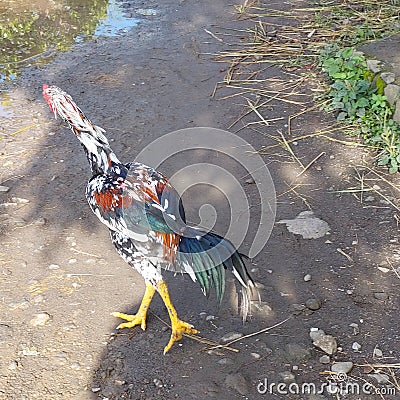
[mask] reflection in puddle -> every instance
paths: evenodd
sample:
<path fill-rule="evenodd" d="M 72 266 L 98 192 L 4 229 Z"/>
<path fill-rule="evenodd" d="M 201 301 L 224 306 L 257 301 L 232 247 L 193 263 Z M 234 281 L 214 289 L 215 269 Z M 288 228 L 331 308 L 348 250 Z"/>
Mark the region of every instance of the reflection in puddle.
<path fill-rule="evenodd" d="M 1 95 L 0 96 L 0 117 L 5 118 L 11 118 L 15 115 L 14 114 L 9 108 L 11 107 L 11 98 L 5 93 Z"/>
<path fill-rule="evenodd" d="M 97 36 L 114 36 L 122 34 L 128 32 L 130 28 L 136 25 L 139 19 L 133 18 L 131 13 L 127 12 L 125 8 L 123 8 L 121 2 L 116 0 L 110 0 L 107 11 L 107 15 L 105 19 L 100 21 L 95 30 L 94 35 Z"/>
<path fill-rule="evenodd" d="M 156 14 L 154 13 L 144 14 L 135 8 L 132 0 L 55 0 L 51 2 L 40 0 L 18 0 L 0 0 L 0 39 L 3 43 L 0 47 L 0 81 L 15 79 L 20 68 L 34 64 L 41 65 L 51 60 L 58 51 L 68 50 L 73 43 L 92 38 L 94 36 L 115 36 L 125 34 L 142 19 Z"/>

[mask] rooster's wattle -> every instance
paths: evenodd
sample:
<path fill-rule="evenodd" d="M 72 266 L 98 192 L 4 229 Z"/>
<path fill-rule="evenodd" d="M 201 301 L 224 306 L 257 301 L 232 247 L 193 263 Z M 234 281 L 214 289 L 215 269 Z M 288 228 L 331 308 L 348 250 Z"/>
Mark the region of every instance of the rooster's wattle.
<path fill-rule="evenodd" d="M 145 330 L 146 324 L 146 315 L 152 298 L 156 291 L 160 294 L 168 311 L 171 322 L 172 332 L 169 342 L 163 352 L 168 352 L 174 343 L 182 338 L 183 333 L 192 334 L 197 333 L 193 326 L 179 319 L 170 299 L 167 285 L 162 276 L 161 268 L 178 270 L 189 274 L 193 281 L 198 281 L 204 294 L 208 294 L 211 287 L 215 287 L 217 298 L 221 302 L 225 288 L 225 269 L 231 270 L 242 287 L 242 313 L 245 320 L 250 308 L 251 296 L 255 286 L 240 255 L 229 241 L 211 232 L 205 232 L 187 225 L 181 199 L 176 191 L 164 176 L 148 166 L 138 163 L 123 164 L 112 151 L 103 129 L 93 124 L 83 113 L 68 94 L 55 86 L 43 85 L 43 95 L 51 110 L 66 121 L 83 146 L 93 174 L 86 187 L 86 197 L 91 209 L 110 230 L 111 239 L 117 251 L 127 263 L 135 268 L 145 278 L 146 288 L 145 293 L 136 316 L 113 312 L 113 315 L 128 321 L 120 324 L 117 328 L 127 328 L 139 325 Z"/>

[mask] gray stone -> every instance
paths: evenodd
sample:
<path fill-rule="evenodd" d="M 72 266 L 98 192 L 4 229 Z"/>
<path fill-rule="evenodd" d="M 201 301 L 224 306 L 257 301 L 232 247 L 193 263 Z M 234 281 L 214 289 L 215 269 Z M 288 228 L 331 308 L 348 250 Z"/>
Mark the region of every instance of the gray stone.
<path fill-rule="evenodd" d="M 228 332 L 220 338 L 219 342 L 222 344 L 226 344 L 234 340 L 241 338 L 243 335 L 243 333 L 237 332 Z"/>
<path fill-rule="evenodd" d="M 390 377 L 389 379 L 388 375 L 381 373 L 375 373 L 373 374 L 368 374 L 368 376 L 375 379 L 378 384 L 386 384 L 390 382 Z"/>
<path fill-rule="evenodd" d="M 383 353 L 382 350 L 378 349 L 380 348 L 375 348 L 373 352 L 373 357 L 375 357 L 379 358 L 383 357 Z"/>
<path fill-rule="evenodd" d="M 387 293 L 381 292 L 377 292 L 373 294 L 375 299 L 383 301 L 388 299 L 388 297 L 389 297 Z"/>
<path fill-rule="evenodd" d="M 247 395 L 250 391 L 250 386 L 247 380 L 242 374 L 238 373 L 228 374 L 225 380 L 225 385 L 230 388 L 235 390 L 242 395 Z"/>
<path fill-rule="evenodd" d="M 396 103 L 396 106 L 395 111 L 393 116 L 393 120 L 397 123 L 400 124 L 400 101 L 399 99 Z"/>
<path fill-rule="evenodd" d="M 305 304 L 308 309 L 315 311 L 321 308 L 321 304 L 320 300 L 313 298 L 311 298 L 307 300 Z"/>
<path fill-rule="evenodd" d="M 391 106 L 395 104 L 400 97 L 400 88 L 398 85 L 392 84 L 388 84 L 384 89 L 384 93 L 386 97 L 388 102 Z"/>
<path fill-rule="evenodd" d="M 303 278 L 304 281 L 307 282 L 311 281 L 312 277 L 311 274 L 306 274 Z"/>
<path fill-rule="evenodd" d="M 35 327 L 40 326 L 45 326 L 52 318 L 48 313 L 44 312 L 45 313 L 40 313 L 35 315 L 30 321 L 30 325 Z"/>
<path fill-rule="evenodd" d="M 282 381 L 287 384 L 294 383 L 295 381 L 295 376 L 292 372 L 288 371 L 284 371 L 280 373 L 279 372 L 279 376 Z"/>
<path fill-rule="evenodd" d="M 394 73 L 390 72 L 382 72 L 380 76 L 381 76 L 381 78 L 387 85 L 392 83 L 394 82 L 396 78 Z"/>
<path fill-rule="evenodd" d="M 337 342 L 336 340 L 333 336 L 329 335 L 322 335 L 315 340 L 314 340 L 313 344 L 320 349 L 329 355 L 331 355 L 337 352 Z"/>
<path fill-rule="evenodd" d="M 356 351 L 360 351 L 362 346 L 358 342 L 354 342 L 352 345 L 352 349 Z"/>
<path fill-rule="evenodd" d="M 382 71 L 381 61 L 374 59 L 367 59 L 366 62 L 367 62 L 367 66 L 370 71 L 374 73 L 378 73 Z"/>
<path fill-rule="evenodd" d="M 318 339 L 323 336 L 325 336 L 325 332 L 321 329 L 315 328 L 311 328 L 310 331 L 310 338 L 314 341 Z"/>
<path fill-rule="evenodd" d="M 336 363 L 331 366 L 331 371 L 340 374 L 338 373 L 343 373 L 347 374 L 348 373 L 352 370 L 353 366 L 353 362 L 349 361 L 347 362 L 340 362 Z"/>
<path fill-rule="evenodd" d="M 329 364 L 330 362 L 330 357 L 327 355 L 323 355 L 319 358 L 319 362 L 322 364 Z"/>
<path fill-rule="evenodd" d="M 9 191 L 9 187 L 1 185 L 0 186 L 0 193 L 7 193 Z"/>

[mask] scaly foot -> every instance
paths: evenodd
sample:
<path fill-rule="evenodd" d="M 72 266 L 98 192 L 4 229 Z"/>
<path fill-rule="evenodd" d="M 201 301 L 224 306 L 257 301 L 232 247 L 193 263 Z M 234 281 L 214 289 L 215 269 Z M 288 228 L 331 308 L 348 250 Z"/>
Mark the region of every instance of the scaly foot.
<path fill-rule="evenodd" d="M 172 331 L 171 336 L 169 342 L 165 348 L 164 349 L 164 354 L 166 354 L 171 348 L 175 342 L 180 340 L 181 339 L 182 339 L 183 334 L 197 334 L 199 331 L 195 329 L 194 328 L 191 324 L 185 322 L 178 319 L 175 320 L 177 321 L 171 320 L 172 326 Z"/>
<path fill-rule="evenodd" d="M 147 329 L 146 328 L 146 313 L 139 310 L 137 314 L 133 315 L 126 314 L 118 312 L 114 312 L 110 315 L 112 315 L 115 317 L 123 319 L 129 322 L 127 322 L 119 324 L 117 328 L 115 329 L 131 328 L 135 326 L 140 325 L 143 330 Z"/>

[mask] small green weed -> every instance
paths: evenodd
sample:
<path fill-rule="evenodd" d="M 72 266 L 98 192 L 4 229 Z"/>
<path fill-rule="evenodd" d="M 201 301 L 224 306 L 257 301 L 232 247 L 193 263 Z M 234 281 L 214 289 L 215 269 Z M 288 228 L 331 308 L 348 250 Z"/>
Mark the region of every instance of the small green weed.
<path fill-rule="evenodd" d="M 321 68 L 327 73 L 331 81 L 330 88 L 327 97 L 332 100 L 324 107 L 328 111 L 337 113 L 337 120 L 349 122 L 357 126 L 357 132 L 363 136 L 365 143 L 379 149 L 378 165 L 386 165 L 391 173 L 397 172 L 400 167 L 400 127 L 391 119 L 394 109 L 389 104 L 383 94 L 384 84 L 380 78 L 374 79 L 374 75 L 368 70 L 365 58 L 362 54 L 357 52 L 352 48 L 339 49 L 337 44 L 327 45 L 320 55 Z"/>

